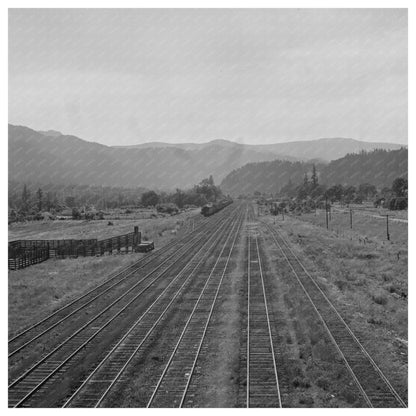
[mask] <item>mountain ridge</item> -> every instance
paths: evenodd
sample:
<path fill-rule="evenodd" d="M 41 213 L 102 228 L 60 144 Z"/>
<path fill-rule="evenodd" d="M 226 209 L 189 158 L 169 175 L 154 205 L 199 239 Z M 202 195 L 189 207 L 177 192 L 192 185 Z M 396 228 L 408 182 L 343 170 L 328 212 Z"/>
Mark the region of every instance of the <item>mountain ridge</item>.
<path fill-rule="evenodd" d="M 327 186 L 339 184 L 344 186 L 351 185 L 356 186 L 363 183 L 369 183 L 380 188 L 391 185 L 394 179 L 398 177 L 407 177 L 408 171 L 408 151 L 406 147 L 396 150 L 374 150 L 370 152 L 365 152 L 348 154 L 327 164 L 315 164 L 320 183 Z M 312 161 L 302 162 L 293 162 L 276 160 L 256 163 L 250 163 L 231 172 L 225 177 L 220 185 L 224 192 L 229 193 L 235 196 L 242 194 L 252 194 L 256 191 L 270 193 L 276 193 L 290 181 L 296 186 L 303 183 L 305 173 L 311 177 Z"/>
<path fill-rule="evenodd" d="M 292 161 L 303 160 L 328 161 L 331 151 L 335 155 L 341 153 L 343 157 L 350 149 L 375 146 L 369 142 L 360 142 L 350 138 L 342 147 L 339 142 L 328 151 L 327 141 L 318 146 L 313 140 L 305 148 L 305 142 L 264 145 L 247 145 L 220 139 L 201 144 L 197 143 L 152 147 L 143 144 L 133 148 L 128 146 L 110 146 L 82 139 L 72 135 L 59 134 L 55 131 L 38 132 L 24 126 L 16 126 L 9 124 L 9 179 L 22 182 L 34 179 L 66 185 L 72 183 L 89 185 L 133 187 L 138 186 L 166 190 L 189 187 L 212 174 L 218 184 L 233 170 L 252 162 L 270 161 L 278 159 Z M 391 147 L 398 147 L 394 144 L 386 144 Z"/>

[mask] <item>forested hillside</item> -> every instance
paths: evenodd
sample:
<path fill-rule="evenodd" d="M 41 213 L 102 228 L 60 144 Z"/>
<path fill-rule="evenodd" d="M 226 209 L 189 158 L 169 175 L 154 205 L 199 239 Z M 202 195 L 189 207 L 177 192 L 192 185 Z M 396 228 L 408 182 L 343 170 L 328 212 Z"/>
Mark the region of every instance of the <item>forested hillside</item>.
<path fill-rule="evenodd" d="M 293 162 L 276 160 L 271 162 L 249 163 L 242 167 L 231 172 L 222 182 L 220 186 L 224 193 L 234 195 L 247 194 L 251 194 L 257 191 L 261 192 L 274 193 L 278 192 L 282 187 L 290 181 L 293 183 L 301 183 L 304 173 L 312 169 L 312 164 L 303 162 Z"/>
<path fill-rule="evenodd" d="M 363 152 L 356 154 L 349 154 L 344 157 L 331 162 L 322 170 L 322 183 L 329 185 L 337 184 L 348 185 L 357 185 L 361 183 L 370 183 L 378 187 L 389 186 L 396 177 L 407 177 L 408 167 L 408 148 L 400 148 L 402 149 L 392 151 L 380 150 L 376 150 L 372 152 Z"/>
<path fill-rule="evenodd" d="M 355 151 L 373 149 L 377 144 L 391 149 L 399 145 L 388 143 L 381 144 L 337 138 L 265 145 L 251 145 L 222 140 L 215 140 L 205 143 L 170 144 L 160 143 L 150 143 L 128 147 L 114 147 L 86 141 L 79 138 L 54 131 L 37 132 L 26 127 L 9 125 L 9 179 L 23 183 L 31 181 L 64 185 L 80 185 L 134 188 L 139 187 L 168 190 L 179 188 L 187 188 L 211 175 L 218 184 L 234 169 L 238 169 L 248 163 L 254 163 L 279 159 L 294 162 L 298 160 L 308 161 L 314 159 L 328 161 Z M 297 178 L 298 165 L 284 164 L 277 169 L 279 182 L 287 180 L 293 174 L 293 181 Z M 275 188 L 276 177 L 270 177 L 264 185 L 269 189 Z M 267 168 L 267 174 L 276 174 L 273 168 Z"/>
<path fill-rule="evenodd" d="M 250 162 L 275 159 L 277 156 L 269 152 L 259 152 L 235 143 L 225 145 L 220 142 L 215 142 L 190 150 L 172 146 L 166 147 L 132 148 L 128 147 L 111 147 L 83 140 L 74 136 L 40 133 L 25 127 L 9 125 L 9 179 L 23 183 L 34 181 L 41 183 L 53 183 L 63 185 L 79 185 L 121 187 L 142 187 L 169 190 L 189 187 L 212 174 L 218 183 L 232 170 Z"/>
<path fill-rule="evenodd" d="M 328 164 L 317 164 L 316 167 L 320 183 L 330 186 L 335 184 L 350 185 L 356 186 L 362 183 L 370 183 L 378 187 L 390 186 L 393 180 L 398 177 L 407 177 L 408 163 L 408 152 L 407 147 L 392 151 L 376 150 L 369 152 L 361 152 L 357 154 L 349 154 Z M 258 192 L 276 193 L 290 181 L 294 184 L 300 184 L 303 180 L 305 173 L 310 174 L 312 170 L 312 163 L 280 161 L 276 160 L 271 162 L 251 163 L 233 171 L 222 181 L 221 187 L 224 192 L 234 195 Z"/>

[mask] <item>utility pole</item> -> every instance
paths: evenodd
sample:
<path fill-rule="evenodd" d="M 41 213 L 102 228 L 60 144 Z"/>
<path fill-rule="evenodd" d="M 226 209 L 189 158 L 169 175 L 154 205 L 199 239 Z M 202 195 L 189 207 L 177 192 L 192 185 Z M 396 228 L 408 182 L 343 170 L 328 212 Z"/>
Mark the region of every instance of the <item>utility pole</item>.
<path fill-rule="evenodd" d="M 388 221 L 389 215 L 381 215 L 386 217 L 386 228 L 387 240 L 391 241 L 390 240 L 389 225 L 389 219 Z"/>
<path fill-rule="evenodd" d="M 352 210 L 350 207 L 350 227 L 352 230 L 353 226 L 352 211 Z"/>
<path fill-rule="evenodd" d="M 328 216 L 328 200 L 326 195 L 325 200 L 325 206 L 326 222 L 326 228 L 329 229 Z"/>

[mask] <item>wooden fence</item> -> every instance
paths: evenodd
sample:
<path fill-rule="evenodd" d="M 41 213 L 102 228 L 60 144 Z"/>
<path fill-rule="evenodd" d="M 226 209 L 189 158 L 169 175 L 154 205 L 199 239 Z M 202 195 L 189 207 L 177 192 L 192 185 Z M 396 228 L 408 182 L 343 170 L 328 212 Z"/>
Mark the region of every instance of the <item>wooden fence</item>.
<path fill-rule="evenodd" d="M 129 251 L 136 251 L 141 242 L 141 234 L 138 230 L 138 227 L 134 227 L 134 232 L 102 240 L 92 239 L 73 239 L 51 240 L 18 240 L 9 242 L 9 269 L 14 270 L 26 267 L 33 264 L 39 263 L 52 257 L 60 258 L 84 256 L 100 256 L 106 253 L 121 252 L 128 253 Z"/>
<path fill-rule="evenodd" d="M 8 269 L 13 270 L 21 269 L 34 264 L 40 263 L 48 259 L 49 259 L 49 249 L 44 247 L 38 248 L 36 247 L 20 249 L 22 248 L 9 247 Z"/>

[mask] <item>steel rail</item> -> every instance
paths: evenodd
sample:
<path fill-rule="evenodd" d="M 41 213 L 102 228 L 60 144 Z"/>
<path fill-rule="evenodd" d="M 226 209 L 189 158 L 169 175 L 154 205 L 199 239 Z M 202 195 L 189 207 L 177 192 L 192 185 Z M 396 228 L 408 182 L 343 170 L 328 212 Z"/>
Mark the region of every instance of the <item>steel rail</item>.
<path fill-rule="evenodd" d="M 170 267 L 183 260 L 182 258 L 179 258 L 172 264 L 149 284 L 110 319 L 95 332 L 64 361 L 59 364 L 51 373 L 40 382 L 13 407 L 18 407 L 25 401 L 59 370 L 75 355 L 102 331 L 129 306 L 146 290 L 156 281 L 168 271 Z M 33 366 L 15 380 L 9 385 L 9 389 L 11 388 L 24 379 L 29 374 L 43 363 L 56 352 L 65 345 L 79 333 L 103 314 L 128 293 L 132 291 L 142 281 L 140 281 L 105 309 L 98 315 L 89 321 L 82 327 L 69 337 L 62 343 L 49 353 Z M 159 269 L 168 259 L 167 259 L 155 269 Z M 221 219 L 219 223 L 224 223 L 227 219 Z"/>
<path fill-rule="evenodd" d="M 220 235 L 213 243 L 204 254 L 198 262 L 194 267 L 180 287 L 176 292 L 168 304 L 162 312 L 159 317 L 145 335 L 139 345 L 135 349 L 123 366 L 111 382 L 111 383 L 106 390 L 102 395 L 94 407 L 99 407 L 102 402 L 108 394 L 117 381 L 143 345 L 147 339 L 149 337 L 168 310 L 175 300 L 181 293 L 186 284 L 190 279 L 195 271 L 200 267 L 201 263 L 205 260 L 211 255 L 211 251 L 219 242 L 222 239 L 223 235 Z M 146 312 L 147 313 L 154 304 L 158 301 L 161 296 L 150 306 Z"/>
<path fill-rule="evenodd" d="M 248 233 L 247 240 L 249 241 L 247 242 L 248 246 L 247 255 L 247 341 L 246 374 L 247 374 L 246 379 L 246 408 L 250 408 L 250 382 L 249 384 L 250 376 L 250 358 L 249 360 L 250 354 L 250 296 L 251 274 L 250 264 L 251 260 L 251 255 L 250 238 Z"/>
<path fill-rule="evenodd" d="M 173 245 L 171 241 L 163 246 L 143 257 L 133 264 L 126 267 L 111 275 L 104 281 L 81 295 L 40 320 L 36 322 L 29 327 L 18 333 L 8 340 L 9 344 L 15 341 L 25 335 L 30 331 L 57 315 L 59 313 L 68 308 L 104 286 L 124 273 L 129 272 L 129 273 L 122 281 L 141 268 L 145 266 L 166 253 L 165 249 Z M 181 239 L 177 240 L 174 244 L 180 243 L 187 239 L 191 235 L 199 231 L 208 225 L 208 219 L 196 229 L 185 234 Z M 145 261 L 148 260 L 146 264 L 140 264 Z M 100 295 L 104 293 L 103 291 Z"/>
<path fill-rule="evenodd" d="M 134 323 L 120 340 L 108 353 L 84 381 L 81 385 L 67 400 L 62 407 L 68 407 L 74 399 L 88 383 L 92 378 L 108 361 L 112 354 L 116 352 L 118 347 L 122 345 L 122 344 L 160 299 L 176 281 L 186 270 L 185 266 L 177 275 L 164 290 L 147 309 Z M 113 385 L 124 370 L 147 338 L 154 329 L 174 300 L 178 295 L 195 270 L 205 258 L 205 257 L 209 255 L 209 251 L 217 243 L 216 239 L 213 244 L 207 250 L 190 273 L 188 277 L 181 286 L 167 307 L 163 311 L 159 318 L 150 329 L 142 341 L 128 359 L 112 382 Z M 217 229 L 208 240 L 189 261 L 188 266 L 214 237 L 221 231 Z M 95 407 L 98 407 L 99 404 L 104 398 L 112 386 L 111 385 L 96 404 Z"/>
<path fill-rule="evenodd" d="M 260 274 L 262 287 L 262 291 L 265 309 L 267 322 L 269 339 L 270 343 L 271 353 L 273 361 L 274 372 L 275 376 L 277 393 L 278 397 L 279 407 L 282 408 L 282 404 L 280 391 L 278 374 L 273 343 L 268 307 L 266 294 L 263 273 L 261 259 L 258 242 L 257 235 L 255 239 L 256 243 L 256 248 L 258 260 Z"/>
<path fill-rule="evenodd" d="M 268 224 L 262 221 L 262 222 L 271 232 L 272 237 L 276 245 L 280 250 L 288 263 L 303 291 L 309 300 L 325 328 L 330 338 L 343 360 L 353 379 L 360 391 L 364 399 L 369 407 L 373 407 L 373 404 L 349 363 L 337 342 L 326 322 L 315 303 L 308 292 L 283 249 L 281 245 L 276 239 L 275 235 L 279 236 L 288 250 L 295 259 L 311 282 L 335 314 L 355 343 L 359 348 L 366 359 L 369 361 L 373 368 L 383 381 L 400 406 L 407 408 L 406 404 L 391 384 L 387 378 L 361 343 L 335 307 L 325 294 L 319 285 L 306 269 L 303 264 L 293 251 L 282 235 Z"/>
<path fill-rule="evenodd" d="M 128 274 L 115 282 L 109 287 L 98 294 L 88 301 L 82 304 L 77 308 L 63 317 L 58 321 L 52 324 L 42 331 L 34 336 L 30 339 L 14 349 L 13 351 L 9 353 L 8 358 L 10 358 L 17 353 L 68 319 L 89 305 L 114 288 L 118 286 L 144 267 L 153 262 L 166 253 L 158 253 L 158 256 L 152 256 L 147 263 L 139 265 L 132 270 L 127 270 L 138 264 L 129 266 L 124 270 L 117 273 L 118 274 L 109 279 L 99 286 L 94 288 L 85 294 L 75 300 L 66 306 L 55 312 L 25 331 L 18 335 L 21 337 L 30 331 L 55 315 L 93 292 L 104 285 L 108 283 L 127 271 L 128 271 Z M 200 241 L 205 237 L 205 234 L 201 236 L 196 234 L 175 252 L 167 259 L 169 259 L 178 254 L 178 251 L 186 250 L 195 244 L 195 240 Z M 13 340 L 9 340 L 9 344 L 17 338 L 16 336 Z M 180 239 L 177 243 L 181 242 L 184 239 Z M 140 263 L 145 258 L 139 260 Z"/>
<path fill-rule="evenodd" d="M 231 236 L 231 232 L 227 237 L 227 238 L 215 263 L 211 270 L 211 271 L 197 300 L 184 327 L 164 369 L 159 379 L 149 400 L 146 407 L 148 408 L 152 406 L 155 397 L 158 392 L 163 380 L 167 373 L 170 366 L 181 343 L 200 302 L 219 262 Z M 230 250 L 230 254 L 232 252 L 234 247 L 235 240 L 234 238 L 233 244 Z M 235 234 L 238 235 L 238 233 Z M 228 266 L 228 260 L 227 263 Z"/>
<path fill-rule="evenodd" d="M 192 377 L 194 373 L 197 362 L 201 351 L 202 345 L 205 339 L 206 335 L 213 313 L 215 307 L 219 292 L 221 288 L 228 266 L 239 232 L 241 228 L 241 222 L 238 226 L 232 245 L 231 249 L 227 258 L 225 266 L 213 300 L 206 322 L 203 333 L 200 339 L 197 351 L 188 378 L 181 400 L 178 407 L 182 408 L 191 382 Z"/>

